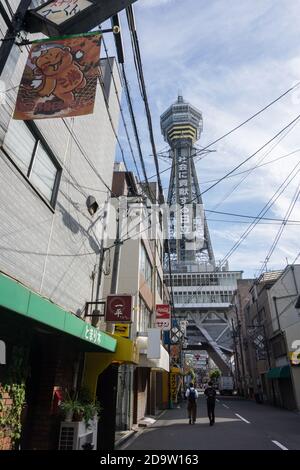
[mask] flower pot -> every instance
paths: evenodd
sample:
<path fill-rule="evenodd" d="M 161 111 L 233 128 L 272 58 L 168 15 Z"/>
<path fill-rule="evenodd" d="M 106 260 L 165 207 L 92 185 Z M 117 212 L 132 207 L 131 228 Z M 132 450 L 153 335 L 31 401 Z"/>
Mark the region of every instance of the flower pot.
<path fill-rule="evenodd" d="M 83 420 L 83 412 L 76 411 L 73 413 L 73 417 L 72 421 L 75 422 L 79 422 Z"/>
<path fill-rule="evenodd" d="M 65 418 L 65 422 L 72 422 L 73 418 L 73 412 L 74 411 L 70 410 L 66 412 Z"/>

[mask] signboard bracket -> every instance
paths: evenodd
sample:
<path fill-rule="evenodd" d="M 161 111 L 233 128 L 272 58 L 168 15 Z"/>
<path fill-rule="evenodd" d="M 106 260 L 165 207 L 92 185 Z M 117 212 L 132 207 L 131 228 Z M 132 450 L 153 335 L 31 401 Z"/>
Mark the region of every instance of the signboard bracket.
<path fill-rule="evenodd" d="M 96 309 L 93 310 L 93 312 L 98 312 L 100 313 L 95 313 L 89 314 L 90 306 L 94 305 L 96 306 L 100 305 L 104 305 L 105 307 L 106 302 L 104 301 L 96 301 L 94 302 L 86 302 L 85 307 L 85 313 L 84 317 L 104 317 L 105 315 L 105 308 L 101 314 L 100 311 Z"/>

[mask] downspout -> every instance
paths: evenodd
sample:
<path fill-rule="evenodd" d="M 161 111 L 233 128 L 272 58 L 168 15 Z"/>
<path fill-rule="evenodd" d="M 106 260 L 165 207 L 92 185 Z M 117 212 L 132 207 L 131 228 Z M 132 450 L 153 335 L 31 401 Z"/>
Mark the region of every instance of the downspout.
<path fill-rule="evenodd" d="M 294 270 L 294 266 L 292 264 L 291 269 L 292 273 L 295 287 L 296 293 L 298 296 L 299 294 L 299 290 L 297 284 Z"/>
<path fill-rule="evenodd" d="M 281 327 L 279 317 L 277 304 L 276 300 L 277 300 L 275 296 L 273 297 L 272 297 L 274 304 L 274 305 L 276 316 L 278 326 L 278 330 L 281 331 Z"/>

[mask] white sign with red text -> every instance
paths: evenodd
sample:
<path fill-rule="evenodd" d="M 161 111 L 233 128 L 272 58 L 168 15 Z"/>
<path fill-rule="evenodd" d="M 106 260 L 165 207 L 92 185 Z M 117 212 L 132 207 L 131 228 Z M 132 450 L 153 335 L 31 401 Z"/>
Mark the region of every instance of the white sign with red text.
<path fill-rule="evenodd" d="M 166 304 L 159 304 L 157 305 L 156 306 L 156 317 L 155 326 L 160 329 L 164 331 L 167 331 L 171 329 L 171 318 L 170 305 Z"/>

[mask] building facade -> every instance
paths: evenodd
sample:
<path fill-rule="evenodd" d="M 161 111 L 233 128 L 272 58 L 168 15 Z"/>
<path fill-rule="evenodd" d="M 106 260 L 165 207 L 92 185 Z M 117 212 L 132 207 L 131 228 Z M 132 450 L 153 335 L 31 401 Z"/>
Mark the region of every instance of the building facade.
<path fill-rule="evenodd" d="M 147 415 L 155 415 L 158 410 L 165 408 L 168 404 L 167 375 L 169 368 L 169 355 L 161 343 L 159 358 L 155 359 L 150 359 L 147 351 L 150 346 L 148 339 L 148 330 L 155 327 L 155 320 L 156 304 L 169 304 L 169 294 L 163 280 L 163 234 L 162 219 L 159 212 L 153 209 L 158 196 L 158 186 L 152 183 L 150 198 L 152 198 L 151 212 L 149 212 L 149 196 L 145 192 L 144 186 L 137 183 L 133 174 L 119 167 L 119 171 L 114 171 L 112 189 L 117 198 L 112 199 L 113 208 L 110 214 L 110 229 L 108 235 L 108 244 L 112 243 L 118 230 L 116 226 L 119 222 L 119 233 L 122 239 L 129 239 L 118 248 L 111 249 L 111 264 L 112 268 L 105 277 L 104 286 L 104 293 L 125 293 L 133 296 L 133 317 L 127 333 L 128 337 L 136 343 L 139 353 L 139 362 L 134 365 L 121 365 L 118 371 L 119 377 L 117 399 L 116 428 L 120 430 L 129 429 L 140 422 Z M 113 263 L 118 256 L 117 266 Z M 121 205 L 126 209 L 122 213 Z M 120 210 L 117 216 L 118 207 Z"/>
<path fill-rule="evenodd" d="M 90 318 L 85 317 L 87 302 L 93 301 L 97 289 L 99 260 L 101 252 L 105 214 L 103 208 L 111 186 L 115 153 L 115 137 L 106 108 L 108 104 L 113 125 L 118 128 L 119 108 L 112 78 L 113 73 L 117 91 L 122 90 L 115 59 L 102 60 L 103 90 L 98 84 L 93 115 L 63 119 L 46 119 L 27 122 L 12 119 L 18 86 L 20 82 L 27 56 L 15 45 L 0 79 L 6 86 L 0 106 L 0 199 L 1 237 L 0 260 L 0 339 L 6 354 L 0 365 L 1 401 L 2 417 L 4 424 L 0 437 L 0 447 L 9 448 L 14 445 L 26 449 L 57 449 L 61 417 L 59 406 L 63 392 L 81 387 L 85 352 L 99 351 L 113 354 L 116 349 L 117 340 L 91 324 Z M 87 209 L 87 198 L 94 196 L 99 209 L 93 216 Z M 22 403 L 12 394 L 11 383 L 20 393 Z M 16 424 L 12 436 L 10 420 L 13 411 Z"/>
<path fill-rule="evenodd" d="M 282 271 L 266 272 L 257 279 L 242 287 L 238 283 L 238 289 L 234 298 L 234 308 L 236 315 L 235 329 L 238 353 L 236 366 L 239 371 L 240 379 L 245 394 L 259 402 L 265 402 L 291 410 L 299 409 L 299 351 L 298 347 L 299 325 L 299 310 L 297 306 L 299 295 L 299 265 L 288 266 Z"/>

